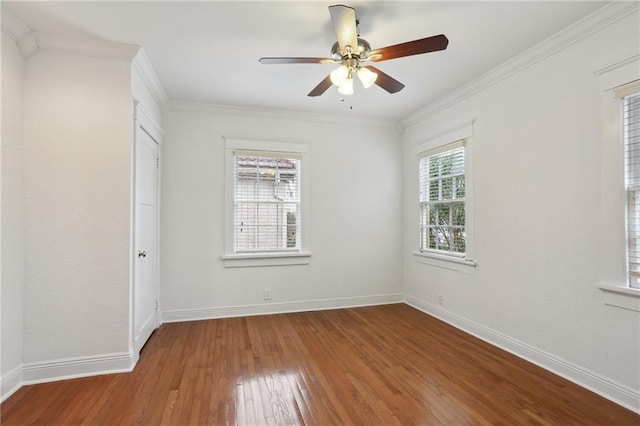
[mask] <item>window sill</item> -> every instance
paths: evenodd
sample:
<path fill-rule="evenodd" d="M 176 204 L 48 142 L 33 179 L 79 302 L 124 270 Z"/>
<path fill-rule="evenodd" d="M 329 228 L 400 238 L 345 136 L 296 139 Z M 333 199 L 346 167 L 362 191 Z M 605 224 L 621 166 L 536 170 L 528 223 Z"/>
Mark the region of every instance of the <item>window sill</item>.
<path fill-rule="evenodd" d="M 606 284 L 601 284 L 597 285 L 604 295 L 604 303 L 608 305 L 630 310 L 640 312 L 640 289 Z"/>
<path fill-rule="evenodd" d="M 243 267 L 281 266 L 296 265 L 305 265 L 310 263 L 311 259 L 311 252 L 284 252 L 282 253 L 259 253 L 237 254 L 225 255 L 221 257 L 224 263 L 224 268 Z"/>
<path fill-rule="evenodd" d="M 429 265 L 460 272 L 471 273 L 477 265 L 477 262 L 465 258 L 452 255 L 447 255 L 429 252 L 416 251 L 412 253 L 415 258 L 416 262 Z"/>

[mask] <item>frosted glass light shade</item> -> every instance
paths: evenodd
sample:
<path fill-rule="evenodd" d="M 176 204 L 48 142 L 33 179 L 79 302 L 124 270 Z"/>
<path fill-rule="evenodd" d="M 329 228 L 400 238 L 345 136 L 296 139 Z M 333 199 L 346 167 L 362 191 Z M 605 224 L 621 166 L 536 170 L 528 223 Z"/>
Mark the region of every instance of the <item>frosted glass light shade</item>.
<path fill-rule="evenodd" d="M 339 86 L 338 91 L 339 93 L 345 95 L 353 95 L 354 92 L 353 87 L 353 79 L 347 79 Z"/>
<path fill-rule="evenodd" d="M 339 87 L 348 79 L 348 69 L 346 66 L 342 65 L 340 67 L 334 70 L 330 73 L 330 79 L 333 84 Z"/>
<path fill-rule="evenodd" d="M 377 78 L 377 74 L 366 68 L 359 68 L 357 72 L 357 74 L 365 89 L 371 87 L 375 82 Z"/>

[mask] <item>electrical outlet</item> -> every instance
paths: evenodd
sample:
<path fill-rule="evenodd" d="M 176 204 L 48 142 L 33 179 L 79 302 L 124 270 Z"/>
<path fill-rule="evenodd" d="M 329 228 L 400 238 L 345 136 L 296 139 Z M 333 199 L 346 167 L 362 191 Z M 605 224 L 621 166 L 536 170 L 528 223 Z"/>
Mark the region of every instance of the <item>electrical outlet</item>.
<path fill-rule="evenodd" d="M 441 305 L 445 304 L 444 303 L 444 298 L 442 294 L 438 294 L 438 303 Z"/>
<path fill-rule="evenodd" d="M 267 288 L 265 289 L 264 290 L 264 300 L 271 300 L 271 288 Z"/>

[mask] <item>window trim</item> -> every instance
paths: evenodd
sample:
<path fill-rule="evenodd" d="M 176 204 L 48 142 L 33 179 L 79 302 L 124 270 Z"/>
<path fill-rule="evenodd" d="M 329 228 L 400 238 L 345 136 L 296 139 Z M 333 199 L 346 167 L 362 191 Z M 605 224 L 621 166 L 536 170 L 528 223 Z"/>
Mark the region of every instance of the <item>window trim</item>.
<path fill-rule="evenodd" d="M 474 258 L 474 252 L 473 237 L 474 233 L 473 212 L 474 199 L 473 158 L 472 141 L 474 121 L 464 123 L 432 137 L 414 147 L 412 151 L 414 155 L 416 171 L 419 179 L 419 163 L 420 159 L 433 153 L 460 142 L 465 149 L 465 219 L 466 241 L 466 251 L 464 255 L 459 253 L 429 250 L 420 250 L 418 241 L 418 246 L 412 253 L 416 262 L 438 267 L 464 272 L 470 268 L 474 268 L 478 265 Z M 420 203 L 416 193 L 417 205 L 417 213 L 420 209 Z M 415 229 L 419 229 L 419 220 Z"/>
<path fill-rule="evenodd" d="M 311 260 L 311 253 L 309 241 L 309 232 L 311 220 L 310 215 L 309 191 L 310 185 L 310 146 L 307 142 L 291 141 L 281 141 L 230 136 L 223 136 L 225 147 L 225 220 L 224 245 L 223 253 L 221 257 L 225 267 L 249 267 L 272 266 L 301 265 L 309 264 Z M 234 228 L 235 207 L 234 198 L 235 166 L 234 157 L 236 151 L 252 152 L 258 155 L 294 155 L 300 159 L 300 198 L 299 203 L 300 207 L 299 244 L 297 250 L 248 252 L 235 253 Z"/>
<path fill-rule="evenodd" d="M 608 223 L 613 225 L 615 231 L 601 229 L 601 246 L 606 253 L 613 252 L 621 260 L 612 262 L 604 256 L 601 261 L 600 274 L 596 286 L 600 291 L 603 303 L 607 305 L 640 312 L 640 290 L 629 286 L 627 254 L 626 187 L 624 177 L 624 144 L 622 130 L 623 118 L 622 97 L 626 92 L 626 86 L 640 79 L 640 55 L 633 55 L 606 66 L 596 71 L 601 95 L 602 149 L 603 162 L 601 172 L 602 224 Z M 611 191 L 612 185 L 619 189 Z"/>

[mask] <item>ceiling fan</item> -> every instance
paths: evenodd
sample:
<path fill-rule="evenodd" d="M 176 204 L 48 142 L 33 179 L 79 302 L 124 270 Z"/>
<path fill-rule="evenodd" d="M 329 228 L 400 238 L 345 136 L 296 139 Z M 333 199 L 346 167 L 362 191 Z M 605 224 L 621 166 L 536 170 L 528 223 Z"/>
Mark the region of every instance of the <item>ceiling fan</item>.
<path fill-rule="evenodd" d="M 305 64 L 321 63 L 340 64 L 340 67 L 334 70 L 307 95 L 313 97 L 321 95 L 333 84 L 338 86 L 338 92 L 344 95 L 353 95 L 353 76 L 357 75 L 366 89 L 374 83 L 390 93 L 397 93 L 405 87 L 402 83 L 372 65 L 362 65 L 368 61 L 377 62 L 420 54 L 443 50 L 447 48 L 448 38 L 443 34 L 372 50 L 369 43 L 365 40 L 359 37 L 355 9 L 344 5 L 335 5 L 328 7 L 337 40 L 331 50 L 331 58 L 303 57 L 265 57 L 258 59 L 261 64 Z"/>

